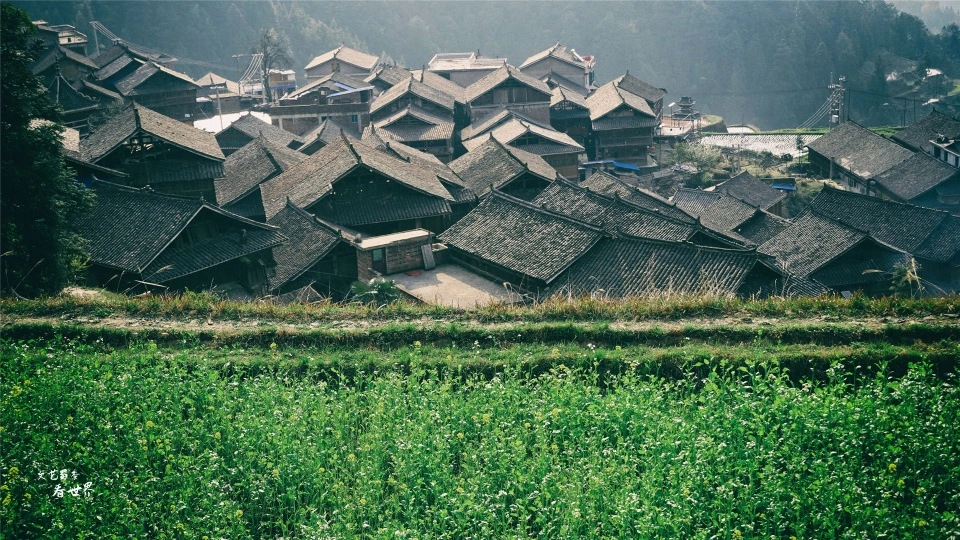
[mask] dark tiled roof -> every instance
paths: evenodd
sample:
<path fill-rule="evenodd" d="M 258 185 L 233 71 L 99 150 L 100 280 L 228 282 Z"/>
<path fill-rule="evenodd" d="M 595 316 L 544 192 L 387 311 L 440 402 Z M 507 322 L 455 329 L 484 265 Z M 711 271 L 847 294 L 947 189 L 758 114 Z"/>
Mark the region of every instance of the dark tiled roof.
<path fill-rule="evenodd" d="M 384 65 L 379 67 L 370 75 L 364 79 L 364 82 L 371 83 L 378 80 L 391 87 L 405 80 L 410 78 L 411 72 L 401 67 L 389 65 Z"/>
<path fill-rule="evenodd" d="M 382 109 L 399 99 L 409 94 L 426 100 L 434 104 L 452 112 L 454 108 L 455 97 L 434 87 L 415 80 L 412 75 L 409 78 L 395 85 L 378 96 L 371 106 L 371 114 L 375 114 Z"/>
<path fill-rule="evenodd" d="M 577 57 L 558 42 L 553 46 L 529 57 L 520 65 L 519 69 L 523 69 L 538 62 L 547 58 L 554 58 L 562 61 L 582 69 L 586 67 L 586 62 Z"/>
<path fill-rule="evenodd" d="M 545 210 L 495 191 L 477 207 L 440 235 L 440 239 L 452 247 L 510 270 L 550 283 L 597 242 L 602 234 L 599 229 Z"/>
<path fill-rule="evenodd" d="M 500 124 L 488 132 L 488 136 L 493 137 L 502 143 L 510 145 L 525 136 L 535 137 L 543 142 L 535 145 L 524 145 L 522 150 L 538 155 L 551 155 L 567 153 L 584 153 L 584 148 L 567 134 L 559 132 L 551 127 L 546 127 L 514 117 Z M 478 146 L 485 141 L 485 137 L 482 135 L 468 141 L 463 141 L 464 146 L 469 150 Z"/>
<path fill-rule="evenodd" d="M 197 180 L 215 179 L 224 177 L 224 170 L 222 162 L 203 159 L 165 159 L 156 161 L 131 164 L 123 166 L 124 171 L 139 182 L 150 185 L 156 185 L 168 182 L 187 182 Z"/>
<path fill-rule="evenodd" d="M 632 236 L 658 240 L 679 241 L 687 240 L 694 234 L 694 226 L 667 217 L 661 214 L 620 199 L 607 197 L 562 179 L 559 179 L 539 194 L 533 203 L 553 212 L 559 213 L 606 229 L 624 233 Z"/>
<path fill-rule="evenodd" d="M 600 118 L 591 122 L 592 129 L 595 131 L 604 131 L 624 129 L 634 129 L 650 127 L 654 127 L 658 125 L 659 121 L 653 117 L 625 116 L 627 117 L 608 117 Z"/>
<path fill-rule="evenodd" d="M 689 244 L 623 238 L 604 240 L 574 264 L 564 278 L 558 280 L 557 286 L 575 295 L 599 293 L 614 298 L 618 298 L 678 293 L 734 295 L 757 260 L 756 252 L 702 247 Z"/>
<path fill-rule="evenodd" d="M 470 103 L 508 80 L 513 79 L 535 90 L 537 90 L 545 94 L 545 101 L 548 100 L 551 94 L 551 89 L 547 84 L 522 72 L 513 66 L 506 65 L 488 74 L 465 89 L 462 99 L 464 103 Z"/>
<path fill-rule="evenodd" d="M 224 157 L 213 134 L 177 121 L 139 105 L 132 104 L 109 120 L 81 142 L 81 152 L 86 159 L 95 162 L 102 158 L 139 131 L 148 133 L 181 148 L 222 163 Z"/>
<path fill-rule="evenodd" d="M 678 207 L 684 210 L 694 216 L 699 216 L 710 206 L 723 197 L 723 195 L 715 191 L 709 192 L 697 189 L 683 188 L 679 188 L 672 198 L 672 202 Z"/>
<path fill-rule="evenodd" d="M 724 233 L 732 231 L 752 217 L 758 209 L 749 205 L 738 199 L 732 197 L 724 196 L 706 208 L 699 216 L 701 223 L 713 230 Z"/>
<path fill-rule="evenodd" d="M 563 102 L 568 102 L 581 108 L 589 110 L 589 106 L 584 96 L 574 91 L 572 91 L 562 86 L 558 86 L 552 90 L 551 107 L 556 106 Z"/>
<path fill-rule="evenodd" d="M 787 271 L 802 277 L 806 277 L 866 239 L 867 235 L 829 219 L 820 216 L 808 210 L 802 214 L 788 227 L 757 248 L 759 252 L 773 256 Z"/>
<path fill-rule="evenodd" d="M 79 93 L 64 77 L 57 75 L 47 87 L 47 91 L 52 101 L 60 105 L 64 112 L 77 111 L 96 108 L 99 106 L 99 102 Z"/>
<path fill-rule="evenodd" d="M 665 216 L 671 219 L 687 223 L 696 223 L 696 218 L 678 206 L 654 193 L 628 184 L 616 176 L 597 170 L 580 185 L 594 192 L 610 197 L 615 195 L 638 206 Z"/>
<path fill-rule="evenodd" d="M 641 97 L 647 101 L 653 103 L 663 98 L 666 94 L 666 90 L 654 86 L 641 80 L 627 73 L 613 80 L 620 88 L 637 96 Z"/>
<path fill-rule="evenodd" d="M 122 101 L 123 97 L 119 94 L 103 87 L 90 82 L 91 81 L 81 81 L 83 91 L 88 94 L 93 94 L 93 97 L 100 99 L 104 98 L 115 101 Z"/>
<path fill-rule="evenodd" d="M 292 133 L 263 120 L 251 114 L 246 114 L 241 116 L 229 126 L 215 135 L 219 138 L 231 131 L 236 131 L 244 134 L 252 139 L 257 139 L 262 133 L 265 138 L 278 145 L 287 147 L 291 147 L 291 142 L 293 149 L 304 143 L 305 139 L 297 136 Z"/>
<path fill-rule="evenodd" d="M 954 138 L 960 135 L 960 121 L 936 111 L 932 111 L 928 116 L 898 132 L 892 138 L 913 150 L 917 150 L 929 153 L 932 152 L 933 146 L 930 142 L 939 134 Z"/>
<path fill-rule="evenodd" d="M 102 51 L 91 58 L 98 67 L 102 68 L 127 53 L 125 48 L 115 44 L 108 49 Z"/>
<path fill-rule="evenodd" d="M 142 94 L 139 87 L 148 80 L 158 74 L 163 74 L 178 79 L 180 83 L 198 89 L 199 87 L 191 78 L 186 75 L 162 66 L 157 65 L 151 62 L 146 62 L 135 71 L 121 80 L 116 82 L 115 86 L 120 94 L 126 96 L 133 96 Z"/>
<path fill-rule="evenodd" d="M 918 152 L 911 157 L 901 163 L 874 177 L 876 183 L 902 200 L 907 201 L 919 196 L 945 182 L 954 178 L 960 178 L 960 170 L 921 152 Z"/>
<path fill-rule="evenodd" d="M 139 66 L 143 63 L 127 55 L 122 55 L 105 65 L 93 75 L 98 79 L 96 80 L 103 81 L 115 75 L 128 66 L 134 64 Z"/>
<path fill-rule="evenodd" d="M 841 190 L 825 187 L 812 202 L 810 208 L 818 214 L 868 233 L 878 240 L 907 252 L 912 252 L 933 233 L 948 215 L 946 212 L 927 209 L 907 204 L 893 202 Z M 956 244 L 960 247 L 960 237 Z"/>
<path fill-rule="evenodd" d="M 908 255 L 876 245 L 869 258 L 845 259 L 842 264 L 827 265 L 811 274 L 810 278 L 829 287 L 838 287 L 849 285 L 884 282 L 889 282 L 892 274 L 896 267 L 909 261 Z M 872 239 L 866 238 L 865 242 L 874 243 Z"/>
<path fill-rule="evenodd" d="M 343 197 L 335 195 L 314 207 L 317 214 L 332 222 L 353 227 L 404 220 L 411 220 L 450 214 L 452 212 L 448 200 L 412 192 L 392 195 L 388 203 L 382 200 L 371 200 L 359 197 Z M 324 203 L 330 201 L 329 207 Z"/>
<path fill-rule="evenodd" d="M 305 134 L 301 137 L 306 141 L 298 150 L 302 152 L 308 152 L 308 149 L 316 150 L 322 147 L 337 141 L 341 138 L 341 134 L 349 138 L 357 140 L 361 139 L 361 134 L 357 132 L 353 125 L 344 125 L 331 118 L 327 118 L 315 129 Z"/>
<path fill-rule="evenodd" d="M 98 66 L 89 58 L 61 46 L 57 46 L 49 50 L 49 52 L 32 65 L 31 69 L 33 74 L 38 75 L 50 67 L 59 62 L 64 60 L 68 60 L 84 66 L 91 70 L 97 70 Z"/>
<path fill-rule="evenodd" d="M 412 70 L 415 80 L 432 87 L 454 97 L 455 99 L 459 99 L 462 95 L 465 89 L 461 86 L 451 80 L 430 71 L 431 70 Z"/>
<path fill-rule="evenodd" d="M 88 253 L 94 263 L 137 274 L 157 274 L 160 267 L 176 263 L 176 268 L 164 271 L 160 276 L 163 280 L 174 279 L 176 273 L 195 267 L 204 261 L 198 259 L 197 264 L 188 263 L 189 254 L 174 252 L 162 259 L 163 264 L 156 264 L 165 249 L 201 211 L 215 212 L 238 220 L 249 232 L 260 230 L 266 232 L 240 251 L 247 253 L 260 250 L 263 242 L 274 246 L 284 238 L 273 228 L 226 213 L 197 199 L 180 197 L 133 189 L 94 180 L 93 188 L 97 196 L 96 203 L 92 210 L 77 222 L 78 231 L 88 242 Z M 193 256 L 205 260 L 227 250 L 226 246 L 213 246 L 209 255 L 202 255 L 198 249 Z"/>
<path fill-rule="evenodd" d="M 527 171 L 542 178 L 549 183 L 558 177 L 556 171 L 540 157 L 505 145 L 492 138 L 473 150 L 451 162 L 450 167 L 463 181 L 463 183 L 478 195 L 486 194 L 492 185 L 495 189 L 503 186 Z"/>
<path fill-rule="evenodd" d="M 375 148 L 341 137 L 339 141 L 328 145 L 282 174 L 261 185 L 264 207 L 269 219 L 284 207 L 288 198 L 295 204 L 303 208 L 308 208 L 331 191 L 335 182 L 359 166 L 364 166 L 380 174 L 387 180 L 393 180 L 415 191 L 447 201 L 452 201 L 453 197 L 440 182 L 435 173 L 431 170 L 403 160 Z"/>
<path fill-rule="evenodd" d="M 785 198 L 786 194 L 762 182 L 747 172 L 743 172 L 717 186 L 715 190 L 740 200 L 751 206 L 764 210 L 768 209 Z"/>
<path fill-rule="evenodd" d="M 276 227 L 290 240 L 273 250 L 274 259 L 277 263 L 276 273 L 269 281 L 270 290 L 276 290 L 300 276 L 332 250 L 342 239 L 337 231 L 322 223 L 309 213 L 288 203 L 285 208 L 267 222 Z"/>
<path fill-rule="evenodd" d="M 552 71 L 540 78 L 546 83 L 555 91 L 559 89 L 565 90 L 568 95 L 577 96 L 585 103 L 584 99 L 590 91 L 581 83 L 577 83 Z M 550 104 L 553 105 L 553 99 Z"/>
<path fill-rule="evenodd" d="M 267 249 L 283 244 L 286 239 L 278 230 L 271 228 L 262 229 L 248 226 L 257 222 L 248 221 L 245 238 L 238 233 L 222 234 L 215 238 L 188 246 L 166 249 L 142 272 L 144 280 L 155 283 L 162 283 Z M 237 219 L 244 219 L 238 216 L 233 216 Z"/>
<path fill-rule="evenodd" d="M 392 139 L 407 142 L 447 140 L 452 139 L 454 127 L 453 121 L 430 113 L 418 107 L 412 107 L 408 107 L 386 117 L 374 123 L 377 129 Z"/>
<path fill-rule="evenodd" d="M 264 181 L 289 169 L 307 157 L 307 156 L 283 146 L 278 145 L 264 137 L 257 137 L 239 150 L 227 157 L 224 163 L 224 178 L 215 182 L 217 204 L 227 205 L 246 195 Z"/>
<path fill-rule="evenodd" d="M 808 144 L 809 149 L 833 161 L 840 167 L 864 179 L 872 178 L 911 157 L 913 152 L 850 121 L 841 124 L 825 135 Z"/>
<path fill-rule="evenodd" d="M 779 233 L 790 225 L 789 221 L 762 210 L 758 210 L 753 216 L 735 228 L 733 232 L 748 240 L 755 245 L 760 245 Z"/>
<path fill-rule="evenodd" d="M 366 80 L 357 76 L 353 76 L 339 72 L 333 72 L 313 80 L 281 98 L 281 102 L 285 102 L 299 99 L 303 96 L 314 92 L 318 92 L 321 88 L 325 88 L 335 92 L 344 91 L 346 86 L 352 89 L 358 89 L 370 87 Z"/>
<path fill-rule="evenodd" d="M 955 266 L 960 266 L 960 217 L 951 215 L 945 218 L 937 228 L 932 231 L 928 236 L 913 252 L 916 256 L 930 260 L 946 262 Z"/>
<path fill-rule="evenodd" d="M 592 94 L 586 98 L 590 111 L 590 120 L 596 122 L 610 113 L 624 106 L 648 118 L 655 120 L 657 116 L 647 101 L 643 98 L 621 88 L 615 80 L 600 87 Z"/>

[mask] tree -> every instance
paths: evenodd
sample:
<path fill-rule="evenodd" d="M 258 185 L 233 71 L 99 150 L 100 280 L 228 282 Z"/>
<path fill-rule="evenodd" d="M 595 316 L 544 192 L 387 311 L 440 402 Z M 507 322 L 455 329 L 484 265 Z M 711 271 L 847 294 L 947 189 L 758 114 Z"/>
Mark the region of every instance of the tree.
<path fill-rule="evenodd" d="M 262 54 L 262 64 L 263 68 L 262 79 L 265 100 L 269 102 L 273 100 L 269 82 L 269 74 L 272 69 L 281 69 L 288 68 L 292 63 L 290 50 L 287 38 L 271 27 L 261 31 L 258 41 L 251 52 L 255 54 Z"/>
<path fill-rule="evenodd" d="M 707 183 L 712 177 L 712 169 L 718 166 L 723 160 L 723 156 L 716 148 L 707 146 L 697 143 L 678 143 L 673 150 L 673 154 L 675 161 L 679 164 L 687 163 L 691 165 L 696 169 L 687 183 L 687 187 L 701 187 Z"/>
<path fill-rule="evenodd" d="M 2 3 L 0 22 L 0 149 L 0 287 L 1 292 L 22 295 L 54 294 L 60 291 L 71 276 L 71 268 L 84 259 L 81 239 L 70 230 L 70 223 L 92 203 L 92 196 L 74 181 L 71 171 L 66 167 L 62 153 L 62 130 L 57 107 L 51 102 L 40 80 L 31 73 L 30 66 L 44 47 L 34 36 L 35 28 L 27 14 L 7 3 Z"/>

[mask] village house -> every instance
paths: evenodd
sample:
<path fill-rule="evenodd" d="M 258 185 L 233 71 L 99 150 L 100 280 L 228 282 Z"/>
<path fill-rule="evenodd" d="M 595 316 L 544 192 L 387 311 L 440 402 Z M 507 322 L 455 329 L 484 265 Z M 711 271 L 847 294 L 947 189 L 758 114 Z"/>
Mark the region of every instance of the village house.
<path fill-rule="evenodd" d="M 580 186 L 610 198 L 617 197 L 647 209 L 664 215 L 672 219 L 687 223 L 696 223 L 697 219 L 678 205 L 654 193 L 627 182 L 621 177 L 602 171 L 596 171 L 579 184 Z"/>
<path fill-rule="evenodd" d="M 465 125 L 476 121 L 502 108 L 513 110 L 542 123 L 549 124 L 550 116 L 551 89 L 543 82 L 527 75 L 512 66 L 504 65 L 467 87 L 458 99 L 458 111 L 456 118 L 458 125 Z"/>
<path fill-rule="evenodd" d="M 297 136 L 290 132 L 273 125 L 250 113 L 243 115 L 215 135 L 216 140 L 225 156 L 229 156 L 252 141 L 262 136 L 273 143 L 296 151 L 305 144 L 306 140 Z"/>
<path fill-rule="evenodd" d="M 792 224 L 760 246 L 757 251 L 774 257 L 778 265 L 788 272 L 802 279 L 812 280 L 836 292 L 859 292 L 878 295 L 889 294 L 892 275 L 898 266 L 906 264 L 910 258 L 908 254 L 873 237 L 869 234 L 820 215 L 814 209 L 808 209 L 795 219 Z"/>
<path fill-rule="evenodd" d="M 438 53 L 427 63 L 426 70 L 436 75 L 449 80 L 458 85 L 465 88 L 478 81 L 487 75 L 506 65 L 506 58 L 489 58 L 482 55 L 478 52 L 456 53 Z"/>
<path fill-rule="evenodd" d="M 43 42 L 47 49 L 59 47 L 80 54 L 84 54 L 88 43 L 88 37 L 84 34 L 78 31 L 74 26 L 66 24 L 52 25 L 42 20 L 32 22 L 36 30 L 36 36 Z"/>
<path fill-rule="evenodd" d="M 203 198 L 210 202 L 216 202 L 214 180 L 224 177 L 224 156 L 214 135 L 155 112 L 141 105 L 130 104 L 80 142 L 80 153 L 83 159 L 101 166 L 121 171 L 130 176 L 124 181 L 135 187 L 150 186 L 159 192 Z"/>
<path fill-rule="evenodd" d="M 533 204 L 494 190 L 473 210 L 438 237 L 449 249 L 451 261 L 497 283 L 509 283 L 513 289 L 536 295 L 544 292 L 574 263 L 604 236 L 601 228 L 547 210 Z"/>
<path fill-rule="evenodd" d="M 249 109 L 255 104 L 256 96 L 242 89 L 240 83 L 225 78 L 212 72 L 209 72 L 194 81 L 199 87 L 197 100 L 199 105 L 200 111 L 209 116 L 234 113 Z"/>
<path fill-rule="evenodd" d="M 341 122 L 332 118 L 327 118 L 320 123 L 315 129 L 306 133 L 300 137 L 306 141 L 298 150 L 298 151 L 307 155 L 311 155 L 325 146 L 338 140 L 344 135 L 350 138 L 359 140 L 362 134 L 356 130 L 354 125 Z"/>
<path fill-rule="evenodd" d="M 263 183 L 285 172 L 307 157 L 306 155 L 281 145 L 261 134 L 238 151 L 230 154 L 224 162 L 224 178 L 215 180 L 216 200 L 219 205 L 230 212 L 261 222 L 267 221 L 259 186 Z"/>
<path fill-rule="evenodd" d="M 480 133 L 472 138 L 463 140 L 462 144 L 469 151 L 479 146 L 489 139 L 494 138 L 502 143 L 525 151 L 540 156 L 563 176 L 574 179 L 578 174 L 578 164 L 586 158 L 585 149 L 569 136 L 555 130 L 548 125 L 543 125 L 512 111 L 503 110 L 510 117 L 495 126 L 482 130 L 474 130 Z M 504 115 L 496 114 L 495 117 Z"/>
<path fill-rule="evenodd" d="M 787 194 L 759 180 L 748 172 L 744 171 L 727 180 L 713 187 L 714 191 L 733 197 L 753 207 L 778 215 L 783 215 L 785 201 Z"/>
<path fill-rule="evenodd" d="M 268 224 L 274 226 L 290 240 L 273 249 L 277 270 L 269 277 L 269 289 L 271 294 L 281 296 L 309 287 L 323 297 L 343 300 L 349 293 L 351 283 L 358 278 L 357 251 L 351 243 L 349 232 L 321 220 L 288 202 L 282 210 L 272 217 Z"/>
<path fill-rule="evenodd" d="M 593 147 L 588 149 L 591 160 L 605 160 L 610 159 L 635 165 L 642 171 L 651 169 L 656 165 L 649 160 L 649 149 L 654 143 L 653 136 L 662 119 L 662 101 L 666 91 L 652 86 L 632 76 L 628 73 L 602 86 L 586 98 L 590 113 Z"/>
<path fill-rule="evenodd" d="M 340 73 L 346 75 L 357 75 L 361 79 L 373 72 L 380 65 L 379 57 L 372 55 L 342 45 L 337 48 L 315 57 L 304 68 L 308 81 L 324 77 L 333 73 Z"/>
<path fill-rule="evenodd" d="M 149 189 L 135 189 L 96 180 L 91 184 L 96 196 L 96 205 L 75 224 L 80 235 L 86 240 L 90 259 L 88 278 L 91 283 L 116 292 L 204 290 L 214 288 L 257 297 L 267 293 L 268 277 L 274 266 L 272 249 L 287 240 L 277 228 L 234 215 L 199 199 L 156 193 Z"/>
<path fill-rule="evenodd" d="M 573 49 L 569 50 L 558 42 L 554 46 L 529 57 L 520 65 L 518 69 L 528 75 L 548 83 L 552 88 L 564 86 L 571 90 L 576 90 L 585 95 L 593 88 L 596 59 L 591 55 L 581 56 Z"/>
<path fill-rule="evenodd" d="M 437 156 L 441 161 L 448 162 L 454 157 L 454 96 L 419 81 L 412 75 L 406 79 L 401 81 L 377 97 L 371 107 L 371 122 L 381 135 Z"/>
<path fill-rule="evenodd" d="M 375 87 L 375 94 L 378 95 L 409 78 L 410 78 L 411 72 L 401 67 L 394 65 L 385 65 L 381 64 L 371 73 L 362 80 Z"/>
<path fill-rule="evenodd" d="M 61 77 L 76 85 L 89 77 L 99 69 L 95 62 L 82 54 L 61 46 L 54 46 L 36 60 L 30 68 L 33 74 L 42 78 L 45 84 L 49 84 L 50 80 L 56 77 Z"/>
<path fill-rule="evenodd" d="M 592 133 L 592 124 L 590 118 L 590 109 L 585 97 L 573 91 L 560 87 L 554 87 L 552 93 L 550 107 L 550 125 L 556 130 L 567 134 L 582 146 L 586 147 Z"/>
<path fill-rule="evenodd" d="M 811 203 L 810 209 L 819 215 L 860 231 L 864 231 L 880 242 L 913 256 L 921 267 L 921 276 L 934 286 L 945 291 L 960 291 L 960 217 L 945 212 L 877 198 L 825 187 Z"/>
<path fill-rule="evenodd" d="M 823 136 L 808 144 L 808 158 L 811 166 L 819 170 L 824 176 L 841 181 L 851 189 L 863 194 L 876 195 L 876 189 L 873 183 L 875 177 L 911 157 L 914 152 L 851 121 L 846 121 Z"/>
<path fill-rule="evenodd" d="M 450 169 L 456 173 L 465 185 L 478 197 L 482 197 L 494 190 L 528 201 L 533 199 L 552 182 L 558 178 L 558 172 L 539 156 L 519 149 L 507 146 L 495 139 L 489 139 L 478 147 L 449 163 Z"/>
<path fill-rule="evenodd" d="M 436 172 L 343 136 L 339 141 L 326 146 L 282 174 L 262 184 L 261 191 L 264 207 L 268 220 L 284 208 L 288 200 L 297 206 L 329 222 L 354 229 L 366 235 L 379 235 L 419 228 L 437 232 L 446 229 L 451 211 L 451 204 L 455 199 Z"/>
<path fill-rule="evenodd" d="M 360 133 L 370 123 L 370 109 L 375 87 L 364 81 L 361 76 L 334 72 L 315 79 L 280 99 L 270 104 L 267 110 L 274 125 L 299 136 L 315 130 L 326 120 L 331 119 L 342 125 L 351 125 L 354 132 Z"/>
<path fill-rule="evenodd" d="M 881 198 L 928 208 L 945 210 L 956 214 L 960 213 L 960 170 L 923 152 L 917 152 L 911 157 L 874 177 L 872 185 L 875 190 L 875 195 Z"/>
<path fill-rule="evenodd" d="M 935 156 L 935 141 L 939 135 L 950 137 L 960 134 L 960 120 L 953 118 L 935 110 L 927 116 L 893 135 L 892 139 L 914 152 L 922 152 L 941 160 L 942 156 Z"/>

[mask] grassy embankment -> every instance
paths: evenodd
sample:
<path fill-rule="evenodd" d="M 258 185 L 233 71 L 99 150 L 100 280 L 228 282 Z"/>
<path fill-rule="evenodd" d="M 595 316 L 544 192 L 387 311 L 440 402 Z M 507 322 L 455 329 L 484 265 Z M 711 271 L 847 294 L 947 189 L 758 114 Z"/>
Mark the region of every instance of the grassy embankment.
<path fill-rule="evenodd" d="M 797 538 L 852 537 L 943 538 L 960 533 L 960 401 L 955 378 L 960 342 L 955 318 L 959 300 L 824 299 L 753 302 L 692 300 L 630 305 L 593 301 L 560 302 L 535 308 L 496 307 L 471 313 L 402 304 L 378 308 L 241 306 L 190 295 L 159 301 L 121 299 L 4 302 L 6 317 L 48 316 L 48 321 L 21 322 L 3 330 L 0 435 L 0 532 L 4 537 L 309 538 L 488 538 L 521 537 Z M 186 325 L 179 330 L 103 328 L 90 320 L 101 317 L 173 318 L 178 312 L 205 321 L 262 319 L 267 325 L 227 332 Z M 753 324 L 751 317 L 782 317 L 772 325 Z M 326 326 L 346 318 L 356 323 L 345 330 Z M 881 324 L 856 325 L 867 317 Z"/>

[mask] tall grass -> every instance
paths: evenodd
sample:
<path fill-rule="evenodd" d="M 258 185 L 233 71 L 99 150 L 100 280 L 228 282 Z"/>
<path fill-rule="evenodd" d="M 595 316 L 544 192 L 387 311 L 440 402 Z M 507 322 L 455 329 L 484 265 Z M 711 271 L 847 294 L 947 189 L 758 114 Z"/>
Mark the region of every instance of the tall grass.
<path fill-rule="evenodd" d="M 599 371 L 600 351 L 592 344 L 571 345 L 555 354 L 587 358 L 588 362 L 555 365 L 543 374 L 526 371 L 522 357 L 494 377 L 458 376 L 455 362 L 438 368 L 437 351 L 414 343 L 394 354 L 408 369 L 375 371 L 350 379 L 320 381 L 279 372 L 250 374 L 242 364 L 226 371 L 227 352 L 165 350 L 149 344 L 107 353 L 102 348 L 61 341 L 3 343 L 0 515 L 3 537 L 304 538 L 773 538 L 948 538 L 960 534 L 960 431 L 960 396 L 952 376 L 936 379 L 925 362 L 915 363 L 906 375 L 892 380 L 882 368 L 869 377 L 850 377 L 859 367 L 836 357 L 823 380 L 794 383 L 772 358 L 747 359 L 734 366 L 705 357 L 689 376 L 669 380 L 627 372 L 616 377 Z M 310 351 L 269 347 L 264 355 L 309 359 Z M 505 351 L 469 347 L 469 354 L 482 359 Z M 58 496 L 57 486 L 69 490 L 89 483 L 89 492 Z M 196 362 L 196 356 L 216 355 L 214 363 Z"/>

